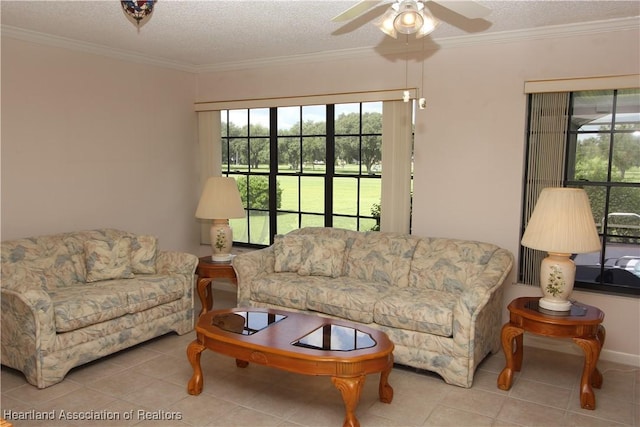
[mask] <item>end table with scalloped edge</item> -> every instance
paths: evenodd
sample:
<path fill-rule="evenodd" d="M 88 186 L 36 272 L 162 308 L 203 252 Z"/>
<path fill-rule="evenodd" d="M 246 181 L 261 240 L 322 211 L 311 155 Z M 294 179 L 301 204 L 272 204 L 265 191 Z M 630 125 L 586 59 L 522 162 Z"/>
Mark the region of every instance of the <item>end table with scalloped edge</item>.
<path fill-rule="evenodd" d="M 602 323 L 604 319 L 604 314 L 599 308 L 583 304 L 575 304 L 570 312 L 553 312 L 539 308 L 538 303 L 539 297 L 523 297 L 513 300 L 508 306 L 511 320 L 502 327 L 501 341 L 507 364 L 498 377 L 497 386 L 503 390 L 509 390 L 512 384 L 514 372 L 521 370 L 523 355 L 523 335 L 525 331 L 539 335 L 558 338 L 571 338 L 583 350 L 585 357 L 580 388 L 580 402 L 583 409 L 596 409 L 595 396 L 592 387 L 601 388 L 603 378 L 596 365 L 605 339 L 605 329 Z"/>

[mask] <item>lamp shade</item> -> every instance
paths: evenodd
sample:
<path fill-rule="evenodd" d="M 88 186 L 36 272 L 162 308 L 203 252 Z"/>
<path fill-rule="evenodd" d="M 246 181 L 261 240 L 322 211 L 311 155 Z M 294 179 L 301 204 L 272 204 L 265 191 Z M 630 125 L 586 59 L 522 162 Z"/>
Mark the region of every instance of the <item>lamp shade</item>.
<path fill-rule="evenodd" d="M 227 177 L 209 177 L 202 192 L 196 212 L 195 217 L 203 219 L 218 219 L 241 218 L 245 217 L 245 211 L 243 206 L 235 179 Z"/>
<path fill-rule="evenodd" d="M 601 249 L 600 241 L 594 221 L 588 196 L 583 189 L 571 188 L 544 188 L 541 193 L 528 223 L 521 241 L 522 245 L 533 249 L 556 253 L 569 254 L 595 252 Z"/>

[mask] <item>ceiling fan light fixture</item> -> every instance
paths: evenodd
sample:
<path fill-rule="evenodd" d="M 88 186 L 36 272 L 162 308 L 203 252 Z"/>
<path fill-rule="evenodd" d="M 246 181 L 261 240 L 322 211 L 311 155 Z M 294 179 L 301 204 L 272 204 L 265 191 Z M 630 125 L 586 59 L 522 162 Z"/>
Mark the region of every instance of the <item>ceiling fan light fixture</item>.
<path fill-rule="evenodd" d="M 417 32 L 422 28 L 424 21 L 423 11 L 424 7 L 423 3 L 412 0 L 402 0 L 398 5 L 398 11 L 393 21 L 393 25 L 396 30 L 397 31 L 402 34 L 412 34 Z"/>
<path fill-rule="evenodd" d="M 379 19 L 373 22 L 374 25 L 378 27 L 381 31 L 390 36 L 397 39 L 397 32 L 394 26 L 394 21 L 398 14 L 397 9 L 397 4 L 393 4 Z"/>
<path fill-rule="evenodd" d="M 423 13 L 424 21 L 422 26 L 416 34 L 416 38 L 420 38 L 428 35 L 434 31 L 440 22 L 432 16 L 426 9 Z"/>

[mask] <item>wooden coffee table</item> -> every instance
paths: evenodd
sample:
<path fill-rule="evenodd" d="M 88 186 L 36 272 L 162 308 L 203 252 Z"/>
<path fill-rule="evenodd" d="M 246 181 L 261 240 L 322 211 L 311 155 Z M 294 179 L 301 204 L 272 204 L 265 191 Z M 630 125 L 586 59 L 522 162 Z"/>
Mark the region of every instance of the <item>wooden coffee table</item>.
<path fill-rule="evenodd" d="M 394 391 L 387 381 L 393 366 L 393 344 L 383 332 L 348 322 L 307 314 L 257 308 L 236 308 L 207 312 L 199 318 L 196 327 L 197 339 L 190 343 L 187 349 L 187 355 L 194 372 L 188 384 L 188 394 L 199 395 L 203 387 L 203 377 L 200 362 L 201 352 L 207 349 L 236 358 L 236 366 L 245 367 L 251 362 L 301 374 L 329 376 L 337 389 L 341 392 L 346 411 L 344 427 L 360 426 L 355 414 L 366 375 L 380 372 L 379 393 L 380 400 L 385 403 L 391 403 Z"/>

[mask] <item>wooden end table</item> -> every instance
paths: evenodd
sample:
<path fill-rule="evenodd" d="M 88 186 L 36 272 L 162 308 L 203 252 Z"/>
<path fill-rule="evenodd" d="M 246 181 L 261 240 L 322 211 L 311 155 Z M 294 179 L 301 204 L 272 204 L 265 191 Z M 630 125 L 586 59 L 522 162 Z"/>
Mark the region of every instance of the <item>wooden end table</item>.
<path fill-rule="evenodd" d="M 574 305 L 571 311 L 564 314 L 553 312 L 538 308 L 539 297 L 522 297 L 514 300 L 508 305 L 511 320 L 502 327 L 501 338 L 502 345 L 506 360 L 506 366 L 499 375 L 497 382 L 498 388 L 505 390 L 509 390 L 512 384 L 513 375 L 514 371 L 520 371 L 523 357 L 523 335 L 525 331 L 544 336 L 562 338 L 571 338 L 583 350 L 585 358 L 580 387 L 580 402 L 583 409 L 595 409 L 595 397 L 592 387 L 601 388 L 603 377 L 596 367 L 605 338 L 605 329 L 602 323 L 604 319 L 604 313 L 596 307 L 583 304 Z"/>
<path fill-rule="evenodd" d="M 211 256 L 200 257 L 196 272 L 198 276 L 197 286 L 197 290 L 202 306 L 200 316 L 212 309 L 213 304 L 213 300 L 211 284 L 214 279 L 228 279 L 233 283 L 237 285 L 237 277 L 231 261 L 223 262 L 215 262 L 211 260 Z"/>

